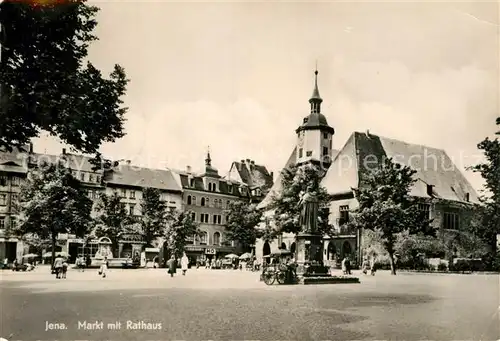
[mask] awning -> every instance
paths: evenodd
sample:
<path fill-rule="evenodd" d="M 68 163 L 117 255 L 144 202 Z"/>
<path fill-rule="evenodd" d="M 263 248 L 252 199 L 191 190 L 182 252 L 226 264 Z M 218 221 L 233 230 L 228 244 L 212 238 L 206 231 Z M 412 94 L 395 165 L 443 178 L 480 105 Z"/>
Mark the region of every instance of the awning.
<path fill-rule="evenodd" d="M 160 249 L 159 251 L 159 248 L 145 248 L 145 252 L 150 252 L 159 253 Z"/>

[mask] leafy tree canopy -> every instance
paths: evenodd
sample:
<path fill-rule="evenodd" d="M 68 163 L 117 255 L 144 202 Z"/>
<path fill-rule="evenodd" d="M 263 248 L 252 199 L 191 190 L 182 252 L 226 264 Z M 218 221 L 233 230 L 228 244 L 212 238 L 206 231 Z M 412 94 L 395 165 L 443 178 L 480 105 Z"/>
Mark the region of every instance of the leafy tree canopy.
<path fill-rule="evenodd" d="M 478 144 L 478 149 L 483 151 L 486 161 L 473 167 L 473 170 L 480 173 L 485 182 L 485 188 L 488 193 L 481 197 L 483 214 L 482 224 L 477 232 L 496 254 L 497 249 L 496 244 L 496 237 L 500 232 L 500 140 L 497 138 L 493 139 L 487 138 Z M 497 117 L 496 124 L 500 126 L 500 118 Z M 500 136 L 500 131 L 495 134 Z"/>
<path fill-rule="evenodd" d="M 406 166 L 402 166 L 393 162 L 391 158 L 384 158 L 383 162 L 375 169 L 364 174 L 364 185 L 354 191 L 360 206 L 353 211 L 353 219 L 349 224 L 356 228 L 362 228 L 376 231 L 380 236 L 383 245 L 389 256 L 390 260 L 392 273 L 395 274 L 394 257 L 397 234 L 406 231 L 412 234 L 419 233 L 432 234 L 433 230 L 423 212 L 419 212 L 417 203 L 409 194 L 411 188 L 415 181 L 413 175 L 417 172 Z"/>
<path fill-rule="evenodd" d="M 156 238 L 163 235 L 168 223 L 174 219 L 173 215 L 168 211 L 165 202 L 161 200 L 161 191 L 154 188 L 144 188 L 142 194 L 141 209 L 142 215 L 139 219 L 139 231 L 147 245 L 151 245 L 152 241 Z"/>
<path fill-rule="evenodd" d="M 90 214 L 92 209 L 92 202 L 78 180 L 73 177 L 70 170 L 66 168 L 61 164 L 44 164 L 38 169 L 30 173 L 25 184 L 22 185 L 19 202 L 21 220 L 16 233 L 28 234 L 33 238 L 41 240 L 48 239 L 52 241 L 53 253 L 55 249 L 55 241 L 59 233 L 71 233 L 81 237 L 88 231 L 92 221 Z"/>
<path fill-rule="evenodd" d="M 92 33 L 97 24 L 95 17 L 99 8 L 87 5 L 85 0 L 35 1 L 4 0 L 0 5 L 0 23 L 2 23 L 0 77 L 1 92 L 0 103 L 0 146 L 9 149 L 27 144 L 31 138 L 36 137 L 44 130 L 57 137 L 77 150 L 86 153 L 95 153 L 103 142 L 112 142 L 124 135 L 123 131 L 124 115 L 127 110 L 122 104 L 121 98 L 125 93 L 128 81 L 123 68 L 116 64 L 108 79 L 104 78 L 99 70 L 91 63 L 86 61 L 89 44 L 98 39 Z"/>
<path fill-rule="evenodd" d="M 299 166 L 295 165 L 282 170 L 282 191 L 275 195 L 272 199 L 268 209 L 275 211 L 270 222 L 275 226 L 271 227 L 268 225 L 264 235 L 265 238 L 271 239 L 282 233 L 297 233 L 301 232 L 300 219 L 302 208 L 299 204 L 302 195 L 309 190 L 313 191 L 319 202 L 318 223 L 318 233 L 325 235 L 334 235 L 333 226 L 328 223 L 329 207 L 332 199 L 325 188 L 319 184 L 323 176 L 323 172 L 319 167 L 312 165 L 307 165 Z"/>
<path fill-rule="evenodd" d="M 257 238 L 261 236 L 260 232 L 256 228 L 261 221 L 262 217 L 262 212 L 257 209 L 256 205 L 241 201 L 233 201 L 225 212 L 227 216 L 226 229 L 226 234 L 229 239 L 238 242 L 247 251 L 250 247 L 250 246 L 255 244 Z"/>
<path fill-rule="evenodd" d="M 116 253 L 118 248 L 119 237 L 125 233 L 134 233 L 136 232 L 132 225 L 136 221 L 127 212 L 124 206 L 121 202 L 121 198 L 118 193 L 114 192 L 111 196 L 104 193 L 101 194 L 97 203 L 96 207 L 98 214 L 96 220 L 96 226 L 95 233 L 96 237 L 107 237 L 111 240 L 113 252 Z"/>
<path fill-rule="evenodd" d="M 174 254 L 176 258 L 180 258 L 185 250 L 185 247 L 189 238 L 194 238 L 200 235 L 199 225 L 193 218 L 193 212 L 189 211 L 186 212 L 178 211 L 174 213 L 174 219 L 168 226 L 165 232 L 165 236 L 167 245 L 169 250 Z"/>

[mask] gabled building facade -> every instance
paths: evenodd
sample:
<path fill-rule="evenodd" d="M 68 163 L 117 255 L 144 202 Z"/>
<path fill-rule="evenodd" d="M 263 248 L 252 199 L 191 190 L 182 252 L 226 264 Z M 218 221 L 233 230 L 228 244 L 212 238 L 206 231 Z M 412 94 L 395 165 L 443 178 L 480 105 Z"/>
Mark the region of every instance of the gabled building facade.
<path fill-rule="evenodd" d="M 228 175 L 228 180 L 244 184 L 249 188 L 249 201 L 252 203 L 260 203 L 265 197 L 273 185 L 273 172 L 269 172 L 265 166 L 257 164 L 252 160 L 248 159 L 244 159 L 239 162 L 236 161 L 232 163 Z"/>
<path fill-rule="evenodd" d="M 178 177 L 183 189 L 183 203 L 185 211 L 191 211 L 195 221 L 199 223 L 202 234 L 200 237 L 189 239 L 186 252 L 192 263 L 210 261 L 214 258 L 219 259 L 230 253 L 235 253 L 239 251 L 239 247 L 225 235 L 225 231 L 226 221 L 227 223 L 226 211 L 229 207 L 230 203 L 240 200 L 248 201 L 251 196 L 248 186 L 241 182 L 228 179 L 222 177 L 216 168 L 212 166 L 210 153 L 208 153 L 205 162 L 205 170 L 200 174 L 193 173 L 189 166 L 186 171 L 177 171 Z"/>

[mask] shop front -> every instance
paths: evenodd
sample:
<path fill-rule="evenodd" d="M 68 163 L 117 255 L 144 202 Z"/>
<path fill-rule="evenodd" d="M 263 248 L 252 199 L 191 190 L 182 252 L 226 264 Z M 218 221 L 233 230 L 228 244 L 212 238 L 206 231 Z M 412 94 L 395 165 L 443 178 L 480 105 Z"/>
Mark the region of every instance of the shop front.
<path fill-rule="evenodd" d="M 223 259 L 225 255 L 235 252 L 235 247 L 229 246 L 223 246 L 213 245 L 209 246 L 195 245 L 187 245 L 185 248 L 186 255 L 188 256 L 191 265 L 199 264 L 200 266 L 204 266 L 208 262 L 209 264 L 212 260 Z"/>

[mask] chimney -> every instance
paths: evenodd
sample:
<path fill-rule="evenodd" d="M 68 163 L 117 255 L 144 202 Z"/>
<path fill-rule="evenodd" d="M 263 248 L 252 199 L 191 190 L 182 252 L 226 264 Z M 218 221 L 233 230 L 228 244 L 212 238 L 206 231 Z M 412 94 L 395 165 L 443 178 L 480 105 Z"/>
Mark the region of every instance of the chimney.
<path fill-rule="evenodd" d="M 129 165 L 131 164 L 131 160 L 126 160 L 126 164 Z"/>
<path fill-rule="evenodd" d="M 186 171 L 189 175 L 191 172 L 191 167 L 192 166 L 188 165 L 186 167 Z"/>
<path fill-rule="evenodd" d="M 466 203 L 467 202 L 471 201 L 470 200 L 470 193 L 466 193 L 465 196 Z"/>
<path fill-rule="evenodd" d="M 250 163 L 250 159 L 246 159 L 246 162 L 249 163 Z"/>
<path fill-rule="evenodd" d="M 31 141 L 29 144 L 29 153 L 33 153 L 33 144 Z"/>
<path fill-rule="evenodd" d="M 252 160 L 249 162 L 253 165 L 255 165 L 255 161 L 253 160 Z"/>
<path fill-rule="evenodd" d="M 66 148 L 62 148 L 62 154 L 65 155 L 66 153 Z"/>
<path fill-rule="evenodd" d="M 435 186 L 428 184 L 427 185 L 427 195 L 432 196 L 433 196 L 433 187 Z"/>
<path fill-rule="evenodd" d="M 270 176 L 274 183 L 274 173 L 272 170 L 270 173 Z"/>
<path fill-rule="evenodd" d="M 366 133 L 366 137 L 370 138 L 370 133 L 369 129 L 367 129 L 365 135 Z"/>

